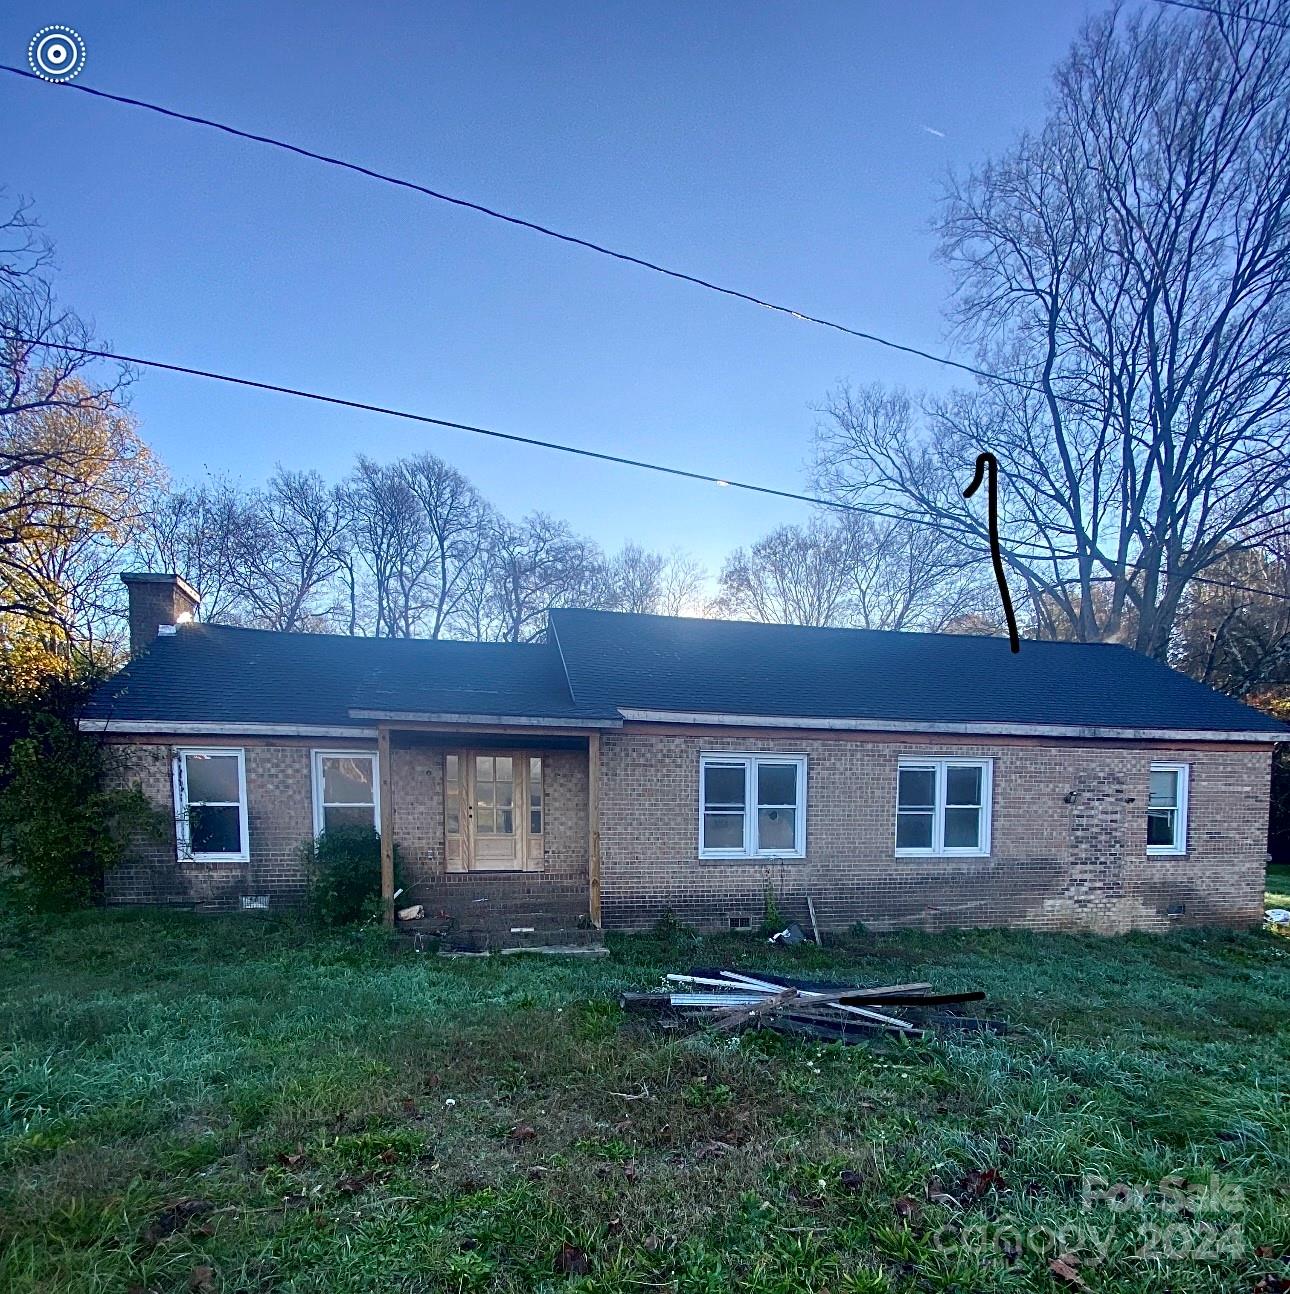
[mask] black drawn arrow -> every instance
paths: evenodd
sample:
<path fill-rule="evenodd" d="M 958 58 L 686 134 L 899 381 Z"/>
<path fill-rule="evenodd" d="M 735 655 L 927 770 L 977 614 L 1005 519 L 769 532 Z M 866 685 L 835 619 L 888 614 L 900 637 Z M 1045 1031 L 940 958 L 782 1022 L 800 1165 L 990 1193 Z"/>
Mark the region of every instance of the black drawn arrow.
<path fill-rule="evenodd" d="M 987 451 L 979 454 L 976 460 L 974 479 L 963 492 L 964 498 L 971 498 L 979 488 L 988 468 L 988 484 L 987 491 L 989 540 L 993 567 L 1008 627 L 1010 647 L 1013 653 L 1020 652 L 1020 640 L 1015 613 L 1008 586 L 1000 547 L 998 517 L 998 462 L 994 455 Z"/>

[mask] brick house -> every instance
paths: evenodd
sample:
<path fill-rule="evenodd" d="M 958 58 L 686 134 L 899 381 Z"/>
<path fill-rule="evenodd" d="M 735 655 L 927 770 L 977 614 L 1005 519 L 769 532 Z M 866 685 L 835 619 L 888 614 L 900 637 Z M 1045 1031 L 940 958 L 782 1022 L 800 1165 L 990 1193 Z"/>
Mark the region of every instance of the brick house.
<path fill-rule="evenodd" d="M 370 823 L 399 848 L 405 903 L 470 921 L 482 903 L 537 927 L 646 927 L 666 911 L 706 927 L 739 928 L 760 922 L 768 888 L 784 914 L 801 918 L 809 895 L 822 927 L 1000 925 L 1121 931 L 1191 923 L 1255 924 L 1261 914 L 1272 746 L 1290 733 L 1284 725 L 1121 646 L 1029 642 L 1014 656 L 1003 639 L 794 627 L 570 610 L 551 611 L 546 643 L 529 645 L 376 639 L 274 632 L 192 622 L 198 595 L 175 575 L 130 575 L 132 661 L 88 702 L 80 723 L 113 745 L 118 778 L 137 784 L 176 821 L 171 839 L 142 841 L 108 879 L 109 902 L 217 907 L 298 903 L 307 882 L 301 846 L 326 827 Z"/>

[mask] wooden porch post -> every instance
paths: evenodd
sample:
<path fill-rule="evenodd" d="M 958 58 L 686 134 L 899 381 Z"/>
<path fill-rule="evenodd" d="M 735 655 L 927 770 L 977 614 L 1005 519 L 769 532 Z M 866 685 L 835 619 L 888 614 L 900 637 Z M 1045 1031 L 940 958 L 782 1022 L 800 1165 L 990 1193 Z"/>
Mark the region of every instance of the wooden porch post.
<path fill-rule="evenodd" d="M 599 734 L 594 732 L 588 735 L 588 802 L 589 848 L 588 862 L 589 872 L 589 912 L 591 921 L 596 928 L 601 928 L 601 873 L 599 808 L 600 804 L 600 747 Z"/>
<path fill-rule="evenodd" d="M 390 728 L 383 725 L 378 728 L 378 765 L 380 812 L 380 849 L 381 891 L 385 925 L 392 926 L 394 922 L 394 812 Z"/>

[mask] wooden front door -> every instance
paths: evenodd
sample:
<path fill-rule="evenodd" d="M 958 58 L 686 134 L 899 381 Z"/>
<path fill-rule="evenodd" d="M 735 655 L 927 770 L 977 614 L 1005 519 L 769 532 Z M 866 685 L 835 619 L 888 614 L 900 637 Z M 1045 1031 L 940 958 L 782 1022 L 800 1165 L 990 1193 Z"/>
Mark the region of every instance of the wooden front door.
<path fill-rule="evenodd" d="M 525 752 L 459 750 L 445 755 L 445 853 L 448 871 L 535 870 L 542 866 L 544 813 L 541 756 Z"/>
<path fill-rule="evenodd" d="M 473 862 L 477 870 L 517 870 L 521 858 L 516 806 L 516 786 L 517 760 L 511 755 L 476 753 L 471 761 L 473 776 L 473 791 L 471 813 L 474 829 Z"/>

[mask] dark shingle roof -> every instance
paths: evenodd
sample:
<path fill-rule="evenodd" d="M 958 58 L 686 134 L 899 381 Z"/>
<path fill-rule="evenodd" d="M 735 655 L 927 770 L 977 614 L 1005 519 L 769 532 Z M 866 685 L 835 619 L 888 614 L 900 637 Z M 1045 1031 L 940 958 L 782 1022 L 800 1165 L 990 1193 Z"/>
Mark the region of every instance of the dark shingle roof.
<path fill-rule="evenodd" d="M 1124 647 L 1029 642 L 1014 656 L 1003 639 L 949 635 L 872 632 L 563 610 L 551 612 L 552 642 L 546 645 L 490 644 L 283 633 L 203 624 L 182 625 L 105 684 L 89 702 L 83 717 L 166 724 L 321 726 L 367 725 L 363 711 L 594 722 L 616 721 L 620 709 L 829 720 L 858 720 L 938 724 L 1263 732 L 1274 738 L 1290 734 L 1287 726 Z"/>
<path fill-rule="evenodd" d="M 342 636 L 287 633 L 190 623 L 171 636 L 159 636 L 148 650 L 100 688 L 84 711 L 83 718 L 146 721 L 337 726 L 364 722 L 351 716 L 350 709 L 575 719 L 616 716 L 616 711 L 577 703 L 571 698 L 559 656 L 553 646 L 356 638 Z"/>
<path fill-rule="evenodd" d="M 578 702 L 644 710 L 827 719 L 1263 732 L 1290 734 L 1284 724 L 1126 647 L 1026 641 L 1015 656 L 1003 638 L 816 628 L 559 609 L 550 618 Z"/>

